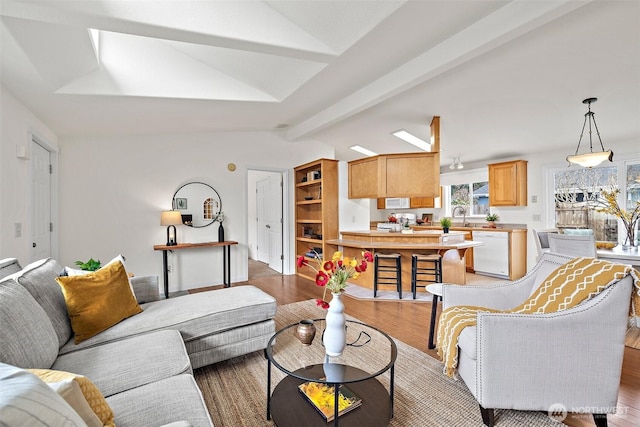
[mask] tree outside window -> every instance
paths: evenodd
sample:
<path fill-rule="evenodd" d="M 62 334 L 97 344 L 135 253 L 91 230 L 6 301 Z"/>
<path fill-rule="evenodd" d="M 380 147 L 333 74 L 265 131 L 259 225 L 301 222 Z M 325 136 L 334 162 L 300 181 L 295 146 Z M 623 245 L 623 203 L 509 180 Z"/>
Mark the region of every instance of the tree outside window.
<path fill-rule="evenodd" d="M 640 200 L 640 164 L 632 164 L 627 166 L 626 181 L 626 208 L 628 211 L 632 211 Z"/>
<path fill-rule="evenodd" d="M 488 188 L 488 181 L 468 184 L 463 184 L 451 185 L 450 190 L 451 197 L 450 202 L 451 211 L 458 206 L 463 207 L 467 213 L 467 216 L 475 215 L 478 216 L 484 216 L 489 213 L 489 206 L 488 199 L 489 195 Z"/>
<path fill-rule="evenodd" d="M 609 166 L 605 167 L 572 169 L 554 173 L 556 228 L 561 229 L 592 229 L 597 241 L 618 241 L 618 222 L 617 217 L 596 211 L 597 202 L 602 199 L 600 192 L 604 189 L 617 188 L 617 176 L 618 170 L 617 166 Z"/>

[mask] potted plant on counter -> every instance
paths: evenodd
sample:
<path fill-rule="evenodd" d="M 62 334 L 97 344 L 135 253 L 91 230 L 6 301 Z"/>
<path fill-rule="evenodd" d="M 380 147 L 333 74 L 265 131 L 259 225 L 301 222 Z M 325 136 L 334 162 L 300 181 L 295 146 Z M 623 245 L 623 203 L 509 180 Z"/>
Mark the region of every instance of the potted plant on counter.
<path fill-rule="evenodd" d="M 485 218 L 487 222 L 489 227 L 494 228 L 496 227 L 495 223 L 499 218 L 500 217 L 496 214 L 487 214 L 486 218 Z"/>
<path fill-rule="evenodd" d="M 451 219 L 447 217 L 442 217 L 444 218 L 440 219 L 440 223 L 443 229 L 444 234 L 445 233 L 448 233 L 452 223 Z"/>

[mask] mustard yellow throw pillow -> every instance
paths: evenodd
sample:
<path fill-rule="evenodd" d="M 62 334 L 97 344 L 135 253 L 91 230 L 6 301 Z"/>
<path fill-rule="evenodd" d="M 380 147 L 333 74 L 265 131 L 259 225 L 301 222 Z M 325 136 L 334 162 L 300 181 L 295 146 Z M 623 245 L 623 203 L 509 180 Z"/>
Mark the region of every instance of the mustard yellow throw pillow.
<path fill-rule="evenodd" d="M 56 280 L 62 289 L 75 336 L 73 341 L 77 344 L 105 330 L 121 321 L 142 311 L 131 289 L 124 265 L 120 262 L 115 262 L 94 272 L 78 276 L 57 277 Z"/>
<path fill-rule="evenodd" d="M 90 427 L 98 427 L 102 426 L 115 427 L 114 420 L 114 415 L 106 400 L 98 389 L 87 377 L 63 371 L 59 371 L 42 369 L 28 369 L 28 371 L 36 375 L 66 401 Z"/>

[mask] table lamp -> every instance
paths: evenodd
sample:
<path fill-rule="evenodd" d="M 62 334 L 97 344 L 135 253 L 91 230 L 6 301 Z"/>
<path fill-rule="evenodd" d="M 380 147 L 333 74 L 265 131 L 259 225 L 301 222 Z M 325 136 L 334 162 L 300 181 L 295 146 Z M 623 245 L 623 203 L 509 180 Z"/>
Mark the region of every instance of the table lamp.
<path fill-rule="evenodd" d="M 182 217 L 180 211 L 173 210 L 171 211 L 165 211 L 161 212 L 161 226 L 167 226 L 167 241 L 166 246 L 172 246 L 177 245 L 177 234 L 175 226 L 176 225 L 182 224 Z"/>

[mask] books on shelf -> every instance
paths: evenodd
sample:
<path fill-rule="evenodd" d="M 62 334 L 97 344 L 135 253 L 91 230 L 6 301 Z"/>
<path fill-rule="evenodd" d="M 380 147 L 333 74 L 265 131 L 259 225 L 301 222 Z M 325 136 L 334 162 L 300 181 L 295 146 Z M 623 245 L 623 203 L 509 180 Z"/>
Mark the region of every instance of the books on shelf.
<path fill-rule="evenodd" d="M 309 258 L 316 258 L 320 260 L 322 260 L 322 247 L 313 247 L 315 248 L 310 248 L 310 250 L 309 251 L 305 253 L 305 256 Z"/>
<path fill-rule="evenodd" d="M 299 385 L 299 390 L 324 418 L 328 422 L 334 420 L 335 412 L 335 408 L 334 385 L 323 384 L 309 381 Z M 339 385 L 338 417 L 362 405 L 362 399 L 344 385 Z"/>

